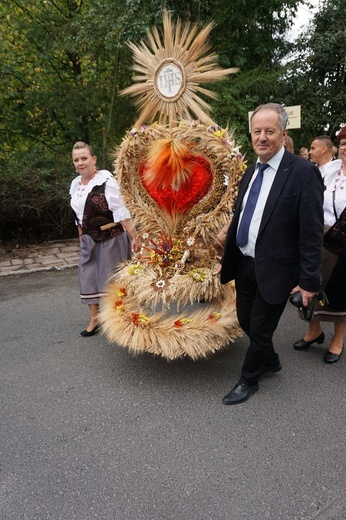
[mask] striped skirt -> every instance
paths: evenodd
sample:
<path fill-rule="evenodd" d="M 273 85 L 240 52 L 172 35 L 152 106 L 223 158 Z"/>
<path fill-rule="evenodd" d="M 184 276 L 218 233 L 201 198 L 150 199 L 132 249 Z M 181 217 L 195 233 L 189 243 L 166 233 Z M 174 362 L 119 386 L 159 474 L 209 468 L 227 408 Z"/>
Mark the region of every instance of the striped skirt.
<path fill-rule="evenodd" d="M 104 294 L 105 287 L 109 279 L 116 269 L 117 265 L 131 259 L 131 240 L 128 233 L 124 232 L 112 239 L 96 242 L 87 233 L 81 236 L 80 248 L 79 267 L 78 271 L 81 302 L 85 304 L 98 304 L 101 298 Z"/>

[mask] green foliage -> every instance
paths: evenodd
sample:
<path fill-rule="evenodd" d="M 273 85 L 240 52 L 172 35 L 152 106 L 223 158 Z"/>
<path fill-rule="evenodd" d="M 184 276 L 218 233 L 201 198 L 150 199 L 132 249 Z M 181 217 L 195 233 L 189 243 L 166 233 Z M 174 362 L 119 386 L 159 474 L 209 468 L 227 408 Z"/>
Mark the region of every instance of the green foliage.
<path fill-rule="evenodd" d="M 213 0 L 211 12 L 217 24 L 217 28 L 212 39 L 219 50 L 221 63 L 226 66 L 238 66 L 243 71 L 255 70 L 259 68 L 272 69 L 281 68 L 281 61 L 290 50 L 290 45 L 285 36 L 287 31 L 291 24 L 298 5 L 297 0 L 274 0 L 258 2 L 250 2 L 246 0 L 232 0 L 232 2 L 226 2 L 218 0 Z"/>
<path fill-rule="evenodd" d="M 0 124 L 0 160 L 2 168 L 1 200 L 5 201 L 0 232 L 0 240 L 19 234 L 28 238 L 41 234 L 43 238 L 54 235 L 61 236 L 71 229 L 66 223 L 68 208 L 68 183 L 60 183 L 66 171 L 68 176 L 72 168 L 64 157 L 69 157 L 73 143 L 78 140 L 90 142 L 98 152 L 100 166 L 111 169 L 110 152 L 135 118 L 134 109 L 130 107 L 127 100 L 116 95 L 129 81 L 131 74 L 131 56 L 126 41 L 144 35 L 152 15 L 146 15 L 145 1 L 116 2 L 112 1 L 50 0 L 15 0 L 1 3 L 0 18 L 2 29 L 0 37 L 0 52 L 3 57 L 1 65 L 0 106 L 2 116 Z M 16 185 L 26 187 L 18 193 Z M 58 164 L 59 178 L 55 177 Z"/>
<path fill-rule="evenodd" d="M 280 86 L 287 97 L 289 103 L 302 105 L 302 129 L 295 131 L 298 146 L 309 146 L 314 136 L 326 133 L 333 138 L 341 123 L 346 123 L 346 59 L 345 46 L 346 30 L 344 20 L 346 5 L 345 0 L 325 0 L 321 8 L 316 14 L 306 32 L 296 44 L 296 56 L 290 65 L 287 75 L 283 79 Z"/>
<path fill-rule="evenodd" d="M 0 21 L 2 29 L 0 36 L 1 69 L 0 98 L 0 164 L 2 175 L 0 194 L 3 205 L 0 239 L 16 236 L 38 239 L 55 238 L 73 233 L 73 220 L 70 216 L 68 190 L 73 173 L 70 157 L 73 142 L 82 140 L 92 144 L 97 153 L 99 166 L 112 169 L 112 153 L 136 118 L 134 101 L 118 95 L 121 90 L 132 83 L 132 57 L 127 41 L 139 42 L 153 24 L 160 25 L 163 8 L 169 9 L 173 17 L 203 25 L 213 20 L 216 26 L 211 34 L 212 45 L 223 67 L 240 67 L 240 72 L 212 87 L 220 96 L 213 104 L 213 120 L 233 131 L 250 161 L 253 157 L 248 131 L 248 112 L 260 103 L 274 101 L 288 105 L 302 105 L 303 129 L 292 134 L 296 144 L 305 145 L 328 124 L 332 135 L 341 122 L 346 122 L 345 81 L 344 24 L 345 0 L 326 0 L 309 31 L 297 46 L 308 51 L 297 51 L 290 63 L 288 58 L 293 49 L 286 36 L 299 2 L 295 0 L 233 0 L 229 2 L 218 0 L 131 0 L 3 0 L 0 6 Z"/>
<path fill-rule="evenodd" d="M 22 153 L 14 153 L 10 162 L 17 165 L 12 171 L 0 162 L 0 166 L 2 170 L 2 179 L 0 191 L 2 203 L 2 217 L 0 225 L 0 237 L 4 240 L 11 240 L 16 239 L 25 244 L 37 241 L 71 236 L 75 233 L 72 214 L 69 205 L 69 198 L 68 193 L 73 174 L 67 160 L 63 161 L 61 157 L 50 156 L 48 160 L 45 156 L 41 155 L 35 150 Z M 55 163 L 55 169 L 51 165 Z"/>

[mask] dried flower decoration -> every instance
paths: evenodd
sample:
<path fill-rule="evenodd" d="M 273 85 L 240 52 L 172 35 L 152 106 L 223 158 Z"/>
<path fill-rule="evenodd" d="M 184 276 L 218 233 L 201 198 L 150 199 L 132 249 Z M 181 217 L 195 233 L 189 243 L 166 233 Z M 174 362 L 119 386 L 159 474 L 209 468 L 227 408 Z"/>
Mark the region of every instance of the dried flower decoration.
<path fill-rule="evenodd" d="M 124 308 L 123 302 L 121 301 L 116 301 L 114 304 L 116 312 L 119 313 L 123 312 Z"/>
<path fill-rule="evenodd" d="M 157 291 L 162 291 L 168 287 L 169 283 L 168 279 L 158 278 L 156 278 L 151 284 L 152 287 Z"/>
<path fill-rule="evenodd" d="M 139 275 L 141 274 L 143 270 L 143 266 L 139 264 L 135 264 L 137 265 L 133 265 L 129 266 L 129 274 L 132 275 Z"/>
<path fill-rule="evenodd" d="M 174 265 L 177 261 L 181 261 L 184 252 L 181 241 L 175 238 L 168 237 L 163 233 L 160 238 L 154 240 L 148 238 L 151 245 L 143 248 L 149 252 L 148 263 L 156 265 L 162 267 L 168 267 Z"/>
<path fill-rule="evenodd" d="M 150 319 L 147 315 L 140 313 L 131 313 L 131 320 L 133 324 L 137 327 L 141 325 L 144 326 L 149 324 L 150 320 Z"/>
<path fill-rule="evenodd" d="M 208 320 L 212 322 L 217 322 L 221 317 L 222 316 L 221 313 L 215 312 L 213 313 L 208 316 Z"/>
<path fill-rule="evenodd" d="M 187 324 L 191 322 L 192 320 L 193 319 L 183 318 L 181 319 L 179 319 L 174 322 L 173 328 L 181 328 L 182 326 Z"/>
<path fill-rule="evenodd" d="M 222 138 L 224 135 L 226 131 L 226 129 L 221 129 L 213 132 L 216 137 L 220 139 L 222 139 Z"/>
<path fill-rule="evenodd" d="M 206 276 L 205 272 L 203 270 L 199 269 L 194 269 L 190 271 L 189 270 L 188 276 L 194 280 L 196 282 L 203 282 Z"/>

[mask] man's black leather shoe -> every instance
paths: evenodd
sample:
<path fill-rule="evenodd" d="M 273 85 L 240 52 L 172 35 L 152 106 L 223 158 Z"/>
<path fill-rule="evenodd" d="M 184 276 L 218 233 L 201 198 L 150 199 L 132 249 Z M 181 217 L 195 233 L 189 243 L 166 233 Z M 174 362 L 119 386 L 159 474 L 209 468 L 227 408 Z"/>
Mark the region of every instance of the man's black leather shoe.
<path fill-rule="evenodd" d="M 239 381 L 235 386 L 223 399 L 223 404 L 228 405 L 233 405 L 241 403 L 246 401 L 253 393 L 257 392 L 259 388 L 258 383 L 254 385 L 250 385 L 244 382 Z"/>
<path fill-rule="evenodd" d="M 294 348 L 297 350 L 303 350 L 308 348 L 314 343 L 322 344 L 323 343 L 325 339 L 325 335 L 324 332 L 321 332 L 321 333 L 318 337 L 313 340 L 309 341 L 304 341 L 306 340 L 302 339 L 298 341 L 294 344 Z"/>

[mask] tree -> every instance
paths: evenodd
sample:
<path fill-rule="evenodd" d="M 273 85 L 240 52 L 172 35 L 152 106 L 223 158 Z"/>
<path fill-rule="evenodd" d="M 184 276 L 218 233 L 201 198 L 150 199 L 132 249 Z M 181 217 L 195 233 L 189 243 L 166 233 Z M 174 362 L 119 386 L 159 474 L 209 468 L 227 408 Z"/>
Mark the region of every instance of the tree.
<path fill-rule="evenodd" d="M 217 0 L 135 0 L 118 1 L 110 0 L 4 0 L 0 5 L 0 51 L 2 56 L 0 94 L 0 165 L 3 177 L 10 181 L 0 188 L 1 199 L 9 201 L 3 211 L 3 226 L 0 230 L 0 238 L 8 234 L 7 218 L 15 235 L 20 228 L 23 235 L 37 231 L 50 237 L 56 227 L 56 219 L 50 218 L 63 206 L 68 211 L 68 186 L 71 180 L 70 151 L 74 141 L 83 140 L 93 145 L 97 152 L 100 166 L 112 169 L 112 152 L 136 118 L 134 103 L 129 98 L 118 95 L 121 90 L 132 83 L 132 57 L 127 41 L 139 42 L 154 23 L 160 26 L 162 10 L 168 7 L 174 19 L 179 16 L 184 22 L 189 20 L 203 25 L 213 19 L 216 24 L 211 36 L 213 48 L 220 57 L 220 62 L 223 67 L 240 66 L 240 74 L 230 76 L 229 80 L 213 87 L 220 95 L 219 100 L 213 103 L 215 120 L 222 126 L 230 126 L 235 129 L 246 150 L 250 150 L 247 134 L 247 115 L 258 103 L 273 100 L 285 103 L 291 93 L 278 90 L 278 78 L 282 72 L 281 59 L 291 50 L 285 34 L 298 4 L 298 0 L 234 0 L 228 3 Z M 15 178 L 18 184 L 25 185 L 31 200 L 20 197 L 21 211 L 19 220 L 15 199 L 19 196 L 10 180 Z M 48 214 L 47 219 L 41 218 L 45 210 Z M 46 220 L 45 231 L 39 227 Z"/>
<path fill-rule="evenodd" d="M 346 123 L 346 55 L 344 45 L 346 34 L 344 19 L 346 4 L 345 0 L 325 0 L 319 11 L 315 15 L 305 33 L 298 41 L 296 47 L 297 54 L 291 63 L 287 74 L 283 79 L 281 86 L 291 104 L 302 104 L 302 129 L 296 133 L 302 145 L 309 145 L 314 136 L 326 133 L 334 139 L 335 133 L 339 128 L 340 123 Z"/>
<path fill-rule="evenodd" d="M 7 202 L 3 211 L 0 238 L 19 233 L 32 239 L 35 230 L 49 236 L 61 231 L 54 216 L 62 205 L 68 212 L 68 186 L 71 179 L 70 152 L 73 141 L 80 140 L 92 143 L 98 152 L 100 166 L 112 168 L 110 152 L 134 119 L 134 110 L 127 101 L 116 94 L 124 87 L 131 73 L 131 57 L 126 40 L 144 35 L 152 12 L 147 15 L 146 3 L 140 0 L 117 2 L 110 0 L 33 0 L 29 2 L 22 0 L 1 3 L 0 18 L 2 29 L 0 37 L 0 51 L 3 58 L 1 65 L 0 106 L 2 116 L 0 126 L 0 163 L 3 179 L 0 195 Z M 14 178 L 22 187 L 26 186 L 26 201 L 13 183 Z M 47 211 L 48 220 L 42 218 L 42 211 Z M 46 222 L 44 229 L 41 222 Z"/>
<path fill-rule="evenodd" d="M 114 91 L 121 89 L 122 73 L 128 76 L 130 55 L 126 45 L 126 31 L 129 27 L 138 28 L 138 24 L 132 24 L 136 16 L 135 1 L 126 9 L 117 7 L 118 3 L 76 0 L 34 1 L 29 3 L 23 0 L 13 0 L 10 7 L 6 4 L 2 11 L 2 19 L 5 30 L 2 37 L 2 50 L 6 60 L 2 67 L 2 77 L 6 80 L 2 82 L 1 103 L 12 112 L 8 114 L 11 124 L 6 125 L 14 135 L 21 134 L 29 147 L 34 143 L 58 151 L 64 150 L 66 143 L 83 140 L 109 146 L 108 139 L 114 136 L 129 112 L 122 109 L 120 99 L 118 111 L 114 106 Z M 107 139 L 100 138 L 104 133 Z M 12 86 L 9 90 L 8 83 Z"/>
<path fill-rule="evenodd" d="M 216 23 L 216 27 L 212 35 L 214 45 L 220 57 L 221 65 L 226 67 L 233 66 L 239 67 L 239 73 L 231 77 L 229 82 L 217 85 L 213 88 L 219 93 L 219 99 L 214 104 L 216 119 L 223 125 L 228 125 L 235 129 L 239 139 L 248 155 L 252 154 L 251 147 L 248 136 L 248 112 L 253 110 L 257 105 L 271 101 L 286 104 L 286 99 L 278 88 L 278 81 L 283 72 L 283 60 L 292 51 L 292 43 L 288 41 L 288 31 L 291 26 L 299 2 L 295 0 L 273 0 L 261 2 L 242 0 L 234 0 L 230 2 L 223 2 L 219 0 L 212 0 L 211 5 L 211 12 Z"/>

